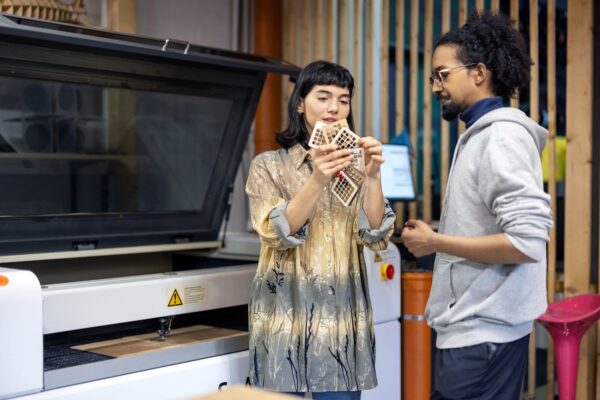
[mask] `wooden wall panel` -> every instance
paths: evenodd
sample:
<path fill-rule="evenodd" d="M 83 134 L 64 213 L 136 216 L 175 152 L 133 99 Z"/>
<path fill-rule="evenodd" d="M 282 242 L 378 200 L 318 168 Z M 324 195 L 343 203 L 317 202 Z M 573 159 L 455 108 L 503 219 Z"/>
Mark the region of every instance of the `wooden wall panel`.
<path fill-rule="evenodd" d="M 591 192 L 592 106 L 591 79 L 593 72 L 593 0 L 570 0 L 568 4 L 567 39 L 567 75 L 566 122 L 567 142 L 565 208 L 565 250 L 564 254 L 565 274 L 565 295 L 570 296 L 582 293 L 587 293 L 590 289 L 591 247 Z M 591 382 L 589 363 L 591 345 L 588 334 L 582 341 L 578 380 L 578 391 L 581 398 L 590 398 Z"/>
<path fill-rule="evenodd" d="M 441 166 L 442 200 L 451 160 L 450 125 L 442 121 L 440 126 L 441 148 L 439 159 L 433 159 L 432 126 L 436 126 L 439 115 L 432 115 L 432 102 L 429 85 L 419 80 L 421 71 L 427 77 L 430 71 L 432 32 L 440 23 L 442 33 L 451 27 L 451 10 L 457 11 L 459 26 L 466 21 L 470 7 L 481 10 L 487 6 L 494 12 L 499 12 L 500 0 L 410 0 L 326 0 L 281 0 L 294 17 L 283 16 L 289 36 L 285 38 L 284 58 L 302 66 L 316 57 L 331 59 L 349 67 L 355 76 L 357 88 L 353 102 L 357 133 L 378 135 L 385 142 L 389 131 L 399 132 L 408 126 L 415 153 L 422 157 L 423 179 L 420 201 L 409 204 L 409 217 L 433 218 L 430 161 Z M 565 273 L 567 296 L 589 291 L 590 247 L 590 204 L 591 120 L 591 98 L 592 60 L 592 0 L 569 0 L 567 96 L 567 130 L 569 137 L 567 149 L 567 200 L 565 238 L 578 238 L 568 242 L 565 251 Z M 548 56 L 548 119 L 550 134 L 548 145 L 551 155 L 556 146 L 554 140 L 556 133 L 556 55 L 554 31 L 556 0 L 549 0 L 547 38 Z M 537 120 L 540 108 L 539 81 L 539 44 L 537 13 L 526 12 L 532 15 L 529 21 L 530 54 L 535 63 L 532 73 L 530 96 L 527 100 L 531 116 Z M 387 29 L 395 29 L 396 47 L 395 92 L 388 92 L 387 71 Z M 556 231 L 552 230 L 548 249 L 548 300 L 553 301 L 556 263 Z M 506 0 L 514 27 L 519 28 L 519 3 L 526 10 L 537 10 L 539 0 Z M 553 199 L 552 208 L 556 216 L 556 183 L 554 179 L 556 160 L 550 156 L 548 191 Z M 587 396 L 595 366 L 588 358 L 581 366 Z M 392 27 L 387 26 L 390 1 L 395 1 L 396 24 Z M 388 112 L 395 112 L 394 129 L 387 130 Z M 551 385 L 554 378 L 551 358 L 547 373 Z M 397 228 L 404 222 L 402 207 L 396 207 L 400 215 Z M 410 43 L 409 60 L 405 59 L 404 43 Z M 530 360 L 530 376 L 535 376 L 533 356 Z M 528 384 L 528 396 L 532 396 L 534 382 L 530 380 Z M 388 110 L 392 95 L 397 109 Z M 595 354 L 593 347 L 587 343 L 584 351 Z M 511 106 L 519 108 L 519 99 L 512 99 Z M 417 147 L 422 129 L 423 135 L 421 148 Z M 421 103 L 418 96 L 422 89 L 424 96 Z M 421 30 L 425 33 L 422 39 L 418 36 Z M 403 95 L 408 84 L 408 96 Z M 323 36 L 322 45 L 316 42 Z M 459 133 L 465 129 L 459 125 Z"/>

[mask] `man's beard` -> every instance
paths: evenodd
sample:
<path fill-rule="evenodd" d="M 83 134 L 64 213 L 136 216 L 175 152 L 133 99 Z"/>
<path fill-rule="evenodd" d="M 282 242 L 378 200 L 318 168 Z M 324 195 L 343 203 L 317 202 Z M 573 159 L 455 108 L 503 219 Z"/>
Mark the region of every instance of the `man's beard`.
<path fill-rule="evenodd" d="M 448 102 L 442 105 L 442 118 L 448 121 L 455 120 L 462 111 L 462 108 L 458 103 L 451 101 Z"/>

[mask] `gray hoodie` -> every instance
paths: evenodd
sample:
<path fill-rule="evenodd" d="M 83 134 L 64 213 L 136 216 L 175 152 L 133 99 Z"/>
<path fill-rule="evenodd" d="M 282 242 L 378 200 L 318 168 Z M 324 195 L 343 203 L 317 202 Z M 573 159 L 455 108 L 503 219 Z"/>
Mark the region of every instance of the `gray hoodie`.
<path fill-rule="evenodd" d="M 540 154 L 546 142 L 547 131 L 525 115 L 522 111 L 514 108 L 499 108 L 485 114 L 461 135 L 455 150 L 453 163 L 449 176 L 439 228 L 440 233 L 455 236 L 484 236 L 503 232 L 515 247 L 534 261 L 517 265 L 499 264 L 483 264 L 439 252 L 436 258 L 431 291 L 426 309 L 426 317 L 430 326 L 437 331 L 437 348 L 452 348 L 470 346 L 485 342 L 503 343 L 516 340 L 530 333 L 533 321 L 546 310 L 546 244 L 552 219 L 548 196 L 543 190 Z"/>

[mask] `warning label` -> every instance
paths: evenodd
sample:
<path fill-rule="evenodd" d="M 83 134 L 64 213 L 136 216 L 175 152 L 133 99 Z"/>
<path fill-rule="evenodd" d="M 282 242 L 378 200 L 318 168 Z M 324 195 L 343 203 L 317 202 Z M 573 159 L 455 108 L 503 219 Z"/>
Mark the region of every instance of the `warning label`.
<path fill-rule="evenodd" d="M 183 305 L 182 299 L 181 298 L 176 288 L 173 292 L 168 303 L 168 307 L 179 306 Z"/>
<path fill-rule="evenodd" d="M 204 303 L 207 299 L 207 284 L 199 284 L 201 285 L 186 287 L 184 289 L 184 295 L 186 300 L 186 304 L 199 304 Z"/>

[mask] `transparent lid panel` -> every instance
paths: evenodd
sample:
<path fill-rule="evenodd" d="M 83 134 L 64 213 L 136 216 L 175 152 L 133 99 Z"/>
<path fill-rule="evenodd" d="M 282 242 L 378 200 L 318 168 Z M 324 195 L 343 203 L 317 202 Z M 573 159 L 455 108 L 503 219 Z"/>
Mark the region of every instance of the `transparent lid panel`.
<path fill-rule="evenodd" d="M 0 76 L 0 184 L 5 189 L 0 192 L 0 215 L 5 216 L 28 216 L 127 213 L 158 213 L 202 210 L 221 148 L 228 121 L 234 108 L 234 100 L 228 97 L 177 94 L 28 79 L 18 79 Z"/>

